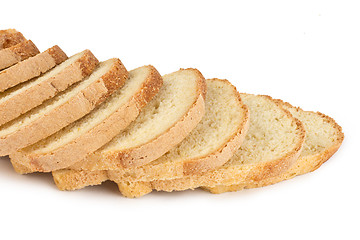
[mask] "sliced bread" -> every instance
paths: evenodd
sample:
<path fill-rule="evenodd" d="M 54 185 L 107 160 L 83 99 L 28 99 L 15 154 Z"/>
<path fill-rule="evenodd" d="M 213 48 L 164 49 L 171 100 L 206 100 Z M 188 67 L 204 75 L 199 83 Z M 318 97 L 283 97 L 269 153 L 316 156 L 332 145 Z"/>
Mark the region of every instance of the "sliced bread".
<path fill-rule="evenodd" d="M 11 87 L 15 86 L 23 82 L 25 82 L 46 72 L 55 66 L 68 59 L 66 55 L 57 45 L 45 51 L 16 64 L 4 70 L 0 71 L 0 93 L 7 89 Z"/>
<path fill-rule="evenodd" d="M 122 130 L 126 128 L 138 115 L 143 107 L 147 104 L 158 91 L 162 84 L 162 78 L 154 67 L 150 66 L 146 66 L 131 71 L 129 78 L 123 87 L 115 92 L 103 103 L 87 115 L 47 138 L 40 141 L 28 147 L 19 150 L 10 155 L 11 159 L 23 165 L 33 171 L 48 172 L 68 167 L 83 159 L 89 154 L 95 151 L 108 142 Z"/>
<path fill-rule="evenodd" d="M 195 69 L 183 69 L 176 72 L 163 76 L 163 85 L 158 94 L 149 103 L 131 125 L 118 135 L 111 141 L 100 149 L 83 160 L 70 167 L 71 169 L 86 170 L 114 170 L 123 168 L 140 166 L 150 162 L 160 157 L 184 139 L 196 126 L 199 123 L 205 112 L 205 100 L 206 85 L 205 80 L 201 73 Z"/>
<path fill-rule="evenodd" d="M 58 131 L 69 124 L 79 119 L 88 113 L 101 103 L 117 89 L 123 86 L 128 76 L 128 72 L 119 59 L 111 59 L 99 64 L 98 68 L 88 77 L 79 83 L 72 86 L 65 91 L 12 121 L 0 127 L 0 156 L 8 155 L 18 149 L 26 147 L 39 141 Z"/>
<path fill-rule="evenodd" d="M 333 155 L 339 148 L 344 138 L 344 135 L 340 126 L 331 118 L 323 114 L 318 112 L 304 111 L 287 103 L 278 100 L 281 105 L 290 112 L 303 123 L 306 131 L 306 137 L 303 149 L 300 156 L 292 167 L 287 171 L 277 176 L 259 181 L 252 182 L 251 184 L 236 184 L 227 186 L 225 185 L 220 185 L 213 187 L 203 187 L 212 193 L 220 193 L 232 191 L 238 191 L 247 188 L 261 187 L 277 183 L 281 181 L 290 179 L 296 176 L 311 172 L 317 169 Z"/>
<path fill-rule="evenodd" d="M 86 50 L 73 56 L 44 74 L 31 80 L 18 85 L 5 91 L 0 94 L 0 125 L 1 125 L 14 119 L 24 113 L 44 102 L 44 101 L 53 97 L 58 93 L 64 90 L 74 83 L 78 82 L 92 73 L 98 64 L 98 60 L 96 58 L 89 50 Z"/>
<path fill-rule="evenodd" d="M 21 33 L 14 29 L 9 29 L 5 30 L 0 30 L 0 50 L 3 49 L 13 46 L 17 44 L 26 40 L 22 33 Z"/>
<path fill-rule="evenodd" d="M 159 191 L 177 191 L 196 188 L 202 186 L 215 186 L 219 184 L 228 185 L 241 182 L 248 182 L 259 181 L 279 174 L 289 169 L 299 156 L 305 139 L 305 131 L 302 123 L 281 107 L 279 103 L 266 96 L 261 96 L 241 94 L 243 100 L 250 110 L 250 127 L 244 142 L 240 148 L 230 160 L 222 166 L 216 169 L 200 175 L 193 175 L 182 178 L 167 180 L 160 180 L 149 182 L 135 182 L 117 181 L 120 190 L 124 196 L 131 197 L 138 197 L 148 193 L 155 189 Z"/>
<path fill-rule="evenodd" d="M 39 52 L 38 48 L 35 45 L 31 40 L 27 40 L 5 49 L 0 50 L 0 70 L 2 70 L 15 64 L 21 61 L 25 60 L 38 54 Z"/>
<path fill-rule="evenodd" d="M 176 178 L 183 177 L 187 175 L 196 174 L 215 168 L 225 163 L 241 145 L 248 127 L 249 117 L 248 109 L 242 102 L 235 88 L 228 81 L 216 79 L 207 80 L 206 112 L 202 120 L 190 134 L 182 142 L 158 159 L 146 165 L 138 167 L 126 168 L 115 171 L 108 171 L 108 176 L 112 181 L 121 182 L 125 180 L 147 180 Z M 91 172 L 68 170 L 61 170 L 53 173 L 54 180 L 59 189 L 66 190 L 72 190 L 81 188 L 86 186 L 99 184 L 106 179 L 106 171 L 95 171 Z"/>

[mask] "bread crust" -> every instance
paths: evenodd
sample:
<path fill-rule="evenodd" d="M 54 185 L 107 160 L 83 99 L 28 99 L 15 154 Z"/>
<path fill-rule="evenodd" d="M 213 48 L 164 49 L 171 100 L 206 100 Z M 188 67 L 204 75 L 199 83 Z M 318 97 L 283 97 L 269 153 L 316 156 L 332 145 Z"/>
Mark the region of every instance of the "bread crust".
<path fill-rule="evenodd" d="M 27 89 L 0 103 L 0 125 L 1 125 L 10 121 L 33 108 L 43 103 L 44 101 L 53 97 L 60 92 L 65 90 L 71 85 L 82 80 L 84 78 L 91 74 L 98 64 L 99 62 L 96 57 L 92 54 L 90 50 L 85 50 L 82 56 L 73 63 L 62 70 L 62 71 L 38 84 Z"/>
<path fill-rule="evenodd" d="M 52 47 L 45 51 L 46 52 L 50 55 L 55 62 L 55 65 L 57 65 L 61 63 L 67 59 L 68 58 L 67 56 L 58 45 L 56 45 Z"/>
<path fill-rule="evenodd" d="M 0 51 L 1 49 L 5 49 L 7 48 L 15 45 L 26 40 L 26 39 L 21 33 L 14 29 L 8 29 L 6 30 L 0 30 Z"/>
<path fill-rule="evenodd" d="M 106 171 L 83 171 L 71 170 L 65 169 L 67 170 L 60 170 L 56 171 L 56 177 L 54 177 L 54 181 L 56 185 L 59 189 L 60 190 L 64 191 L 65 190 L 75 190 L 83 188 L 87 186 L 99 185 L 103 182 L 107 180 L 108 178 Z"/>
<path fill-rule="evenodd" d="M 104 154 L 100 151 L 95 152 L 82 161 L 70 167 L 70 169 L 85 170 L 93 171 L 98 170 L 114 170 L 132 167 L 142 166 L 160 157 L 184 139 L 196 126 L 201 120 L 205 112 L 205 104 L 204 100 L 206 93 L 206 83 L 204 78 L 200 72 L 196 69 L 185 69 L 188 70 L 193 70 L 198 76 L 196 94 L 197 92 L 197 97 L 195 101 L 190 107 L 188 112 L 177 122 L 172 125 L 168 130 L 151 141 L 143 144 L 139 146 L 121 151 L 112 152 L 108 154 Z"/>
<path fill-rule="evenodd" d="M 15 64 L 19 62 L 27 59 L 34 56 L 39 53 L 39 50 L 31 40 L 26 40 L 28 41 L 21 42 L 15 45 L 5 49 L 0 50 L 0 70 L 2 70 Z"/>
<path fill-rule="evenodd" d="M 17 150 L 35 143 L 45 138 L 58 131 L 62 128 L 86 115 L 110 95 L 118 88 L 122 87 L 125 82 L 128 73 L 119 59 L 114 59 L 112 66 L 105 74 L 75 95 L 66 102 L 40 117 L 27 126 L 19 129 L 12 133 L 0 138 L 0 155 L 7 155 L 11 154 Z M 110 81 L 112 87 L 108 88 L 103 86 L 109 85 Z M 114 76 L 117 76 L 118 81 L 114 81 Z"/>
<path fill-rule="evenodd" d="M 142 106 L 144 106 L 146 100 L 152 98 L 159 90 L 162 84 L 161 74 L 149 76 L 146 80 L 146 86 L 152 86 L 152 88 L 147 91 L 139 90 L 127 103 L 120 107 L 112 114 L 99 124 L 87 132 L 61 147 L 48 153 L 25 152 L 24 150 L 20 150 L 9 156 L 33 171 L 48 172 L 57 170 L 68 167 L 86 157 L 86 155 L 95 151 L 114 137 L 120 131 L 130 124 L 137 116 L 140 112 Z"/>
<path fill-rule="evenodd" d="M 53 47 L 49 49 L 42 53 L 36 55 L 36 56 L 29 58 L 10 67 L 0 72 L 0 92 L 1 92 L 20 83 L 27 81 L 33 78 L 38 76 L 54 67 L 58 64 L 66 60 L 67 58 L 66 54 L 57 46 L 53 46 Z"/>
<path fill-rule="evenodd" d="M 245 189 L 262 187 L 274 184 L 282 181 L 291 179 L 299 175 L 305 174 L 314 171 L 320 167 L 324 163 L 334 154 L 335 154 L 340 147 L 344 139 L 344 135 L 341 127 L 335 121 L 335 120 L 328 116 L 319 112 L 311 112 L 318 115 L 331 125 L 336 131 L 337 135 L 336 141 L 331 146 L 316 154 L 304 156 L 300 156 L 297 160 L 295 164 L 288 170 L 276 176 L 263 179 L 259 181 L 255 181 L 243 184 L 223 185 L 216 186 L 212 187 L 203 187 L 203 189 L 215 194 L 227 192 L 239 191 Z M 281 100 L 276 100 L 279 104 L 284 105 L 290 108 L 294 108 L 298 111 L 303 111 L 300 107 L 295 107 L 288 103 Z"/>

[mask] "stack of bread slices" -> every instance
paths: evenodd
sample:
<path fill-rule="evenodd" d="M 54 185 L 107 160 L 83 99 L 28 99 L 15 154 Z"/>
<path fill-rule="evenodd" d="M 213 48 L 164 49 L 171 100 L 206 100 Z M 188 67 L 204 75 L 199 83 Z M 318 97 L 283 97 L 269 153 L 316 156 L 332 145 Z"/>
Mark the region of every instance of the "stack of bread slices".
<path fill-rule="evenodd" d="M 100 62 L 88 49 L 69 57 L 56 45 L 42 52 L 19 32 L 13 29 L 0 30 L 0 156 L 9 156 L 15 171 L 21 174 L 36 172 L 51 172 L 55 183 L 60 190 L 74 190 L 101 183 L 108 180 L 115 182 L 125 197 L 140 197 L 154 190 L 171 192 L 199 188 L 215 193 L 220 193 L 270 185 L 317 169 L 337 151 L 344 138 L 341 127 L 331 118 L 321 113 L 306 111 L 282 101 L 268 96 L 239 93 L 229 81 L 220 79 L 205 79 L 199 70 L 188 68 L 161 76 L 152 65 L 144 66 L 128 71 L 119 59 L 115 58 Z"/>

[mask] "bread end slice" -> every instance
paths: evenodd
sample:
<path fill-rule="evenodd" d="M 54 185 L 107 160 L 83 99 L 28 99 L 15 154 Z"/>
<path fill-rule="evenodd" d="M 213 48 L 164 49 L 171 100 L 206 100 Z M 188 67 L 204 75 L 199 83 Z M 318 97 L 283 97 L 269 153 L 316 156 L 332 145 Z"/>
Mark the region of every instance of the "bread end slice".
<path fill-rule="evenodd" d="M 5 49 L 7 48 L 15 45 L 26 40 L 26 39 L 23 35 L 23 34 L 14 29 L 9 29 L 5 30 L 0 30 L 0 51 L 1 49 Z"/>

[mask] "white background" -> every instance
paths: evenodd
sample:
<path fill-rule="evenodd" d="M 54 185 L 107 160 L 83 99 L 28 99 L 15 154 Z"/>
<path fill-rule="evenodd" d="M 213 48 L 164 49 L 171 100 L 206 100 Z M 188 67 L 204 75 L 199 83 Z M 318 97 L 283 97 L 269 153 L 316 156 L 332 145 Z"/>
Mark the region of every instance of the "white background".
<path fill-rule="evenodd" d="M 0 239 L 138 239 L 210 239 L 325 239 L 359 239 L 360 208 L 359 185 L 360 160 L 359 155 L 359 119 L 360 41 L 360 10 L 359 1 L 256 1 L 168 1 L 66 1 L 46 2 L 32 1 L 3 1 L 0 6 L 0 29 L 16 28 L 35 43 L 42 51 L 57 43 L 69 56 L 88 47 L 101 60 L 118 56 L 129 70 L 147 64 L 152 64 L 163 74 L 187 67 L 198 68 L 206 78 L 227 78 L 242 92 L 266 94 L 283 99 L 306 110 L 320 111 L 331 116 L 343 127 L 346 138 L 339 152 L 317 171 L 273 186 L 234 193 L 214 195 L 199 190 L 174 193 L 153 193 L 139 199 L 127 199 L 121 196 L 115 184 L 108 182 L 102 185 L 73 192 L 62 192 L 57 190 L 49 174 L 16 175 L 7 158 L 0 159 Z"/>

